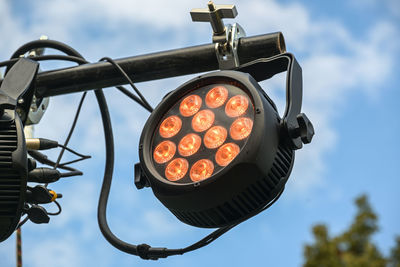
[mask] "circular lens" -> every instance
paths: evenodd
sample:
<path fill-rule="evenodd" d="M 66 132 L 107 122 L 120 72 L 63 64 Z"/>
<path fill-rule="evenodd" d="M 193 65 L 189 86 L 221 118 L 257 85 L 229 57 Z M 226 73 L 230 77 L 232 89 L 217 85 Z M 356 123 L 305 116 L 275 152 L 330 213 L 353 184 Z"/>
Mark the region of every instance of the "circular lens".
<path fill-rule="evenodd" d="M 211 176 L 213 172 L 214 168 L 214 164 L 210 160 L 206 159 L 202 159 L 198 161 L 192 166 L 192 167 L 190 171 L 190 177 L 192 181 L 197 182 L 205 179 Z"/>
<path fill-rule="evenodd" d="M 210 110 L 203 110 L 199 112 L 193 117 L 192 124 L 192 128 L 197 132 L 201 132 L 207 130 L 213 124 L 215 116 L 213 112 Z"/>
<path fill-rule="evenodd" d="M 242 117 L 235 120 L 232 124 L 230 128 L 230 134 L 233 140 L 241 140 L 249 136 L 251 132 L 253 124 L 253 120 L 252 120 L 249 118 Z"/>
<path fill-rule="evenodd" d="M 204 144 L 207 148 L 211 149 L 216 148 L 220 146 L 225 142 L 227 135 L 227 131 L 224 127 L 220 126 L 213 126 L 213 127 L 209 129 L 206 133 L 204 137 Z"/>
<path fill-rule="evenodd" d="M 188 168 L 189 165 L 187 160 L 182 158 L 177 158 L 173 160 L 167 165 L 167 166 L 165 170 L 165 176 L 168 180 L 172 181 L 176 181 L 184 177 L 187 172 Z"/>
<path fill-rule="evenodd" d="M 169 141 L 164 141 L 157 145 L 156 147 L 153 154 L 153 157 L 156 162 L 160 164 L 164 163 L 170 160 L 174 155 L 176 151 L 176 146 L 173 142 Z"/>
<path fill-rule="evenodd" d="M 226 104 L 225 111 L 228 117 L 237 117 L 243 115 L 246 111 L 248 107 L 249 102 L 247 98 L 248 97 L 246 97 L 242 95 L 237 95 L 229 99 L 228 103 Z"/>
<path fill-rule="evenodd" d="M 240 151 L 240 150 L 239 146 L 233 143 L 227 143 L 220 147 L 217 152 L 215 158 L 216 162 L 221 166 L 226 166 L 237 156 Z"/>
<path fill-rule="evenodd" d="M 179 109 L 181 113 L 184 117 L 188 117 L 193 115 L 196 113 L 197 113 L 200 108 L 202 103 L 202 99 L 197 95 L 190 95 L 185 98 L 182 101 Z"/>
<path fill-rule="evenodd" d="M 206 105 L 211 108 L 216 108 L 222 106 L 225 102 L 228 96 L 228 90 L 223 86 L 216 86 L 209 91 L 206 96 Z"/>
<path fill-rule="evenodd" d="M 177 116 L 174 115 L 167 118 L 161 123 L 159 131 L 161 137 L 165 138 L 169 138 L 174 136 L 180 131 L 182 124 L 182 123 L 181 119 Z"/>
<path fill-rule="evenodd" d="M 183 137 L 179 143 L 178 147 L 179 153 L 183 156 L 189 156 L 194 154 L 197 152 L 201 145 L 201 137 L 196 134 L 190 133 L 192 134 L 187 134 L 187 135 Z"/>

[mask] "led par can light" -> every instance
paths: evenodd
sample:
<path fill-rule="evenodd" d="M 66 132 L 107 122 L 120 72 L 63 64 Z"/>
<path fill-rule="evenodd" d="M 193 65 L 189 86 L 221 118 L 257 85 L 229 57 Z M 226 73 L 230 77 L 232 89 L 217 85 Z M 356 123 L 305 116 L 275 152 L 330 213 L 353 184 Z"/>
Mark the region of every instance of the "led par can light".
<path fill-rule="evenodd" d="M 138 188 L 149 185 L 158 199 L 181 221 L 194 226 L 210 228 L 221 227 L 240 222 L 258 213 L 281 193 L 288 178 L 294 162 L 294 152 L 296 148 L 291 140 L 300 138 L 301 126 L 289 132 L 285 118 L 280 118 L 275 105 L 262 89 L 256 80 L 249 73 L 242 71 L 220 71 L 200 76 L 184 84 L 165 97 L 153 112 L 146 123 L 141 136 L 139 147 L 140 164 L 136 166 L 135 182 Z M 255 64 L 250 64 L 242 69 L 259 76 L 253 69 Z M 269 60 L 266 64 L 273 68 L 276 60 Z"/>

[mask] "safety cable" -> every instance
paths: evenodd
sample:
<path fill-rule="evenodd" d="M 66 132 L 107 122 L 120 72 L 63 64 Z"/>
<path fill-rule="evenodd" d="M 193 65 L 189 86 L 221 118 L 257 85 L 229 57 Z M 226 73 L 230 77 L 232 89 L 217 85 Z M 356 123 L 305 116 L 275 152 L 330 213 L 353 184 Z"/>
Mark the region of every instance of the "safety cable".
<path fill-rule="evenodd" d="M 112 59 L 108 57 L 104 57 L 99 60 L 100 61 L 106 61 L 112 64 L 121 74 L 131 86 L 139 96 L 142 101 L 146 106 L 150 112 L 154 111 L 152 107 L 141 93 L 136 87 L 133 82 L 127 74 L 122 68 L 119 64 L 118 64 Z M 118 88 L 118 89 L 122 90 L 119 88 Z"/>

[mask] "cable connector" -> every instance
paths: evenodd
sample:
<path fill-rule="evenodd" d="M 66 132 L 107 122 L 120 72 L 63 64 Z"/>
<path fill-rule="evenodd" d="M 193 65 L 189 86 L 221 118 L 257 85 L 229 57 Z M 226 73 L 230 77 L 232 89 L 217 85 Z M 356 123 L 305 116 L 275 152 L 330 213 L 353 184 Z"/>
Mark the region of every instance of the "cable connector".
<path fill-rule="evenodd" d="M 28 182 L 45 183 L 50 183 L 55 182 L 59 180 L 61 176 L 61 174 L 58 170 L 49 168 L 41 167 L 43 168 L 37 168 L 33 170 L 28 173 Z"/>
<path fill-rule="evenodd" d="M 164 258 L 168 257 L 168 254 L 166 253 L 168 249 L 166 248 L 154 248 L 150 246 L 147 244 L 141 244 L 137 245 L 137 255 L 141 258 L 145 260 L 157 260 L 160 258 Z"/>
<path fill-rule="evenodd" d="M 28 218 L 33 222 L 37 224 L 40 224 L 47 223 L 50 221 L 50 217 L 48 215 L 46 210 L 42 207 L 38 205 L 32 205 L 27 211 Z"/>
<path fill-rule="evenodd" d="M 32 188 L 33 187 L 28 187 L 26 195 L 26 202 L 36 204 L 47 204 L 53 202 L 58 198 L 62 198 L 62 194 L 57 194 L 55 191 L 47 189 L 46 187 L 39 185 Z"/>
<path fill-rule="evenodd" d="M 59 145 L 57 141 L 55 141 L 43 138 L 27 138 L 26 141 L 26 145 L 27 149 L 32 150 L 45 150 L 53 148 L 57 148 Z"/>

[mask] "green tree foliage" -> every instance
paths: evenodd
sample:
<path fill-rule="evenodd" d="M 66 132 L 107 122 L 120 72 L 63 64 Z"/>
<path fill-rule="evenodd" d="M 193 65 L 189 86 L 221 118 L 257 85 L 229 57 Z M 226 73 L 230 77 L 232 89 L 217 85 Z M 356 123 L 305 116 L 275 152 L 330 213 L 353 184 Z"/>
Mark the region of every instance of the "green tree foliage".
<path fill-rule="evenodd" d="M 391 267 L 400 267 L 400 237 L 397 237 L 396 240 L 396 244 L 394 248 L 392 249 L 389 262 L 390 262 L 389 265 Z"/>
<path fill-rule="evenodd" d="M 390 258 L 386 258 L 380 253 L 378 249 L 371 241 L 371 237 L 378 229 L 377 222 L 378 220 L 368 201 L 367 196 L 364 195 L 356 199 L 355 203 L 357 207 L 357 213 L 350 227 L 341 234 L 335 237 L 330 237 L 326 226 L 322 224 L 315 225 L 312 230 L 315 241 L 311 244 L 305 246 L 304 251 L 305 260 L 304 267 L 335 267 L 340 266 L 363 267 L 367 266 L 376 267 L 383 267 L 387 266 L 394 267 L 400 267 L 400 237 L 396 239 L 397 244 L 392 250 Z"/>

